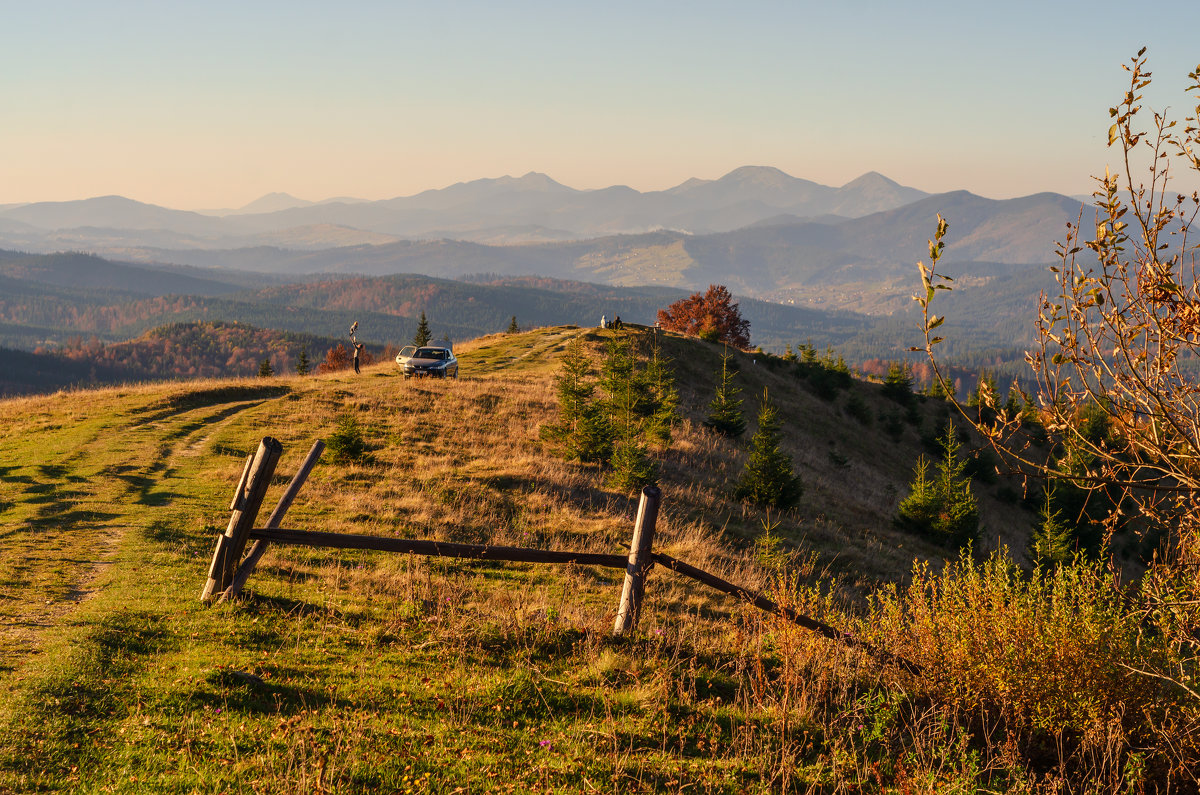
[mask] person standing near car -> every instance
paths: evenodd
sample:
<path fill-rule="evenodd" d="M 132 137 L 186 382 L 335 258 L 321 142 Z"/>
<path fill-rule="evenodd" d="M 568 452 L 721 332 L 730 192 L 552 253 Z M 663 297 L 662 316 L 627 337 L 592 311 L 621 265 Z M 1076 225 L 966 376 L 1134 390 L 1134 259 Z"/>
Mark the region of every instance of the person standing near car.
<path fill-rule="evenodd" d="M 356 374 L 360 374 L 360 354 L 364 347 L 362 343 L 354 342 L 353 367 Z"/>

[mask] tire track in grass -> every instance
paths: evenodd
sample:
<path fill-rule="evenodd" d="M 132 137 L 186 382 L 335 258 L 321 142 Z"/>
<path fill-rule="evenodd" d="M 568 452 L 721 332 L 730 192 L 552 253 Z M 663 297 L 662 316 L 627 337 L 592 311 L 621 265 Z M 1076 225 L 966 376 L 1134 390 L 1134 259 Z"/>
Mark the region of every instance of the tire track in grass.
<path fill-rule="evenodd" d="M 61 396 L 43 401 L 43 421 L 16 421 L 0 443 L 0 559 L 9 564 L 0 570 L 0 676 L 16 669 L 24 658 L 39 651 L 44 634 L 63 624 L 79 603 L 93 594 L 96 580 L 114 561 L 126 532 L 132 527 L 149 527 L 188 493 L 188 482 L 177 474 L 175 463 L 181 455 L 195 455 L 214 430 L 267 401 L 247 398 L 243 390 L 208 390 L 217 400 L 190 400 L 187 392 L 161 400 L 157 393 L 124 395 L 110 391 L 83 394 L 87 411 L 63 423 L 57 417 L 71 413 L 80 395 Z M 170 414 L 161 406 L 175 401 L 176 409 Z M 5 420 L 5 407 L 0 403 L 0 424 Z"/>

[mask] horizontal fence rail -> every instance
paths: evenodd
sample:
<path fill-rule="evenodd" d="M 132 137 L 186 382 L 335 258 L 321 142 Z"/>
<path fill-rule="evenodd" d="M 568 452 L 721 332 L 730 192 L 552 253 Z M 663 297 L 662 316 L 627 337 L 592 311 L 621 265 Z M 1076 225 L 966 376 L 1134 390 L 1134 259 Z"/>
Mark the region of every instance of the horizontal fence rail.
<path fill-rule="evenodd" d="M 532 563 L 571 563 L 625 569 L 627 562 L 626 555 L 545 550 L 530 548 L 457 543 L 378 536 L 264 528 L 251 530 L 250 537 L 278 544 L 296 545 L 327 548 L 341 548 L 417 554 L 427 556 Z"/>
<path fill-rule="evenodd" d="M 651 551 L 661 494 L 657 487 L 646 487 L 642 493 L 629 554 L 625 555 L 563 551 L 288 529 L 277 527 L 323 450 L 323 442 L 316 442 L 264 527 L 252 527 L 281 451 L 278 441 L 268 438 L 247 461 L 232 504 L 229 529 L 218 538 L 209 577 L 200 597 L 207 602 L 218 596 L 223 601 L 237 596 L 269 544 L 378 551 L 475 560 L 543 564 L 571 564 L 624 569 L 626 574 L 613 634 L 625 635 L 637 628 L 646 577 L 655 563 L 818 634 L 864 652 L 880 662 L 896 665 L 916 675 L 923 670 L 920 666 L 776 602 L 758 593 L 662 553 Z M 255 542 L 243 560 L 242 555 L 248 540 Z"/>

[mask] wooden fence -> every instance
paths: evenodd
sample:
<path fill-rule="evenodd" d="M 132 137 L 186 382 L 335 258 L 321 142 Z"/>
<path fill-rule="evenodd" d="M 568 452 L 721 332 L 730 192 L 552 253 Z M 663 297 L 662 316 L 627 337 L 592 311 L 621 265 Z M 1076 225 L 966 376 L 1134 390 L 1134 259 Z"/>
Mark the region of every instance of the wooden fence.
<path fill-rule="evenodd" d="M 282 451 L 282 445 L 270 436 L 262 440 L 256 453 L 248 456 L 230 508 L 232 512 L 226 531 L 218 537 L 208 575 L 200 596 L 203 601 L 223 601 L 237 597 L 270 543 L 316 547 L 373 550 L 430 556 L 531 563 L 570 563 L 626 570 L 614 630 L 615 635 L 628 635 L 636 629 L 641 611 L 647 575 L 655 564 L 737 598 L 823 636 L 860 649 L 881 662 L 897 665 L 912 673 L 920 673 L 919 666 L 869 644 L 831 626 L 776 603 L 766 597 L 652 549 L 662 491 L 654 486 L 642 490 L 629 551 L 627 555 L 546 550 L 530 548 L 443 542 L 364 535 L 281 529 L 282 520 L 324 449 L 323 441 L 316 441 L 263 527 L 254 526 Z M 253 539 L 248 554 L 245 546 Z"/>

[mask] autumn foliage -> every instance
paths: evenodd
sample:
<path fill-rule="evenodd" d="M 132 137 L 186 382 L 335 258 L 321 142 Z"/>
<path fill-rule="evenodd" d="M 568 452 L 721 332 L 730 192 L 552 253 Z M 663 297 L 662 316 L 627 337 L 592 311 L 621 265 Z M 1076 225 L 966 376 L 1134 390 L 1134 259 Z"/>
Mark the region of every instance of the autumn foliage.
<path fill-rule="evenodd" d="M 335 347 L 329 349 L 325 359 L 318 367 L 318 373 L 325 373 L 334 372 L 347 369 L 351 366 L 351 357 L 349 353 L 342 343 L 338 343 Z"/>
<path fill-rule="evenodd" d="M 704 294 L 696 293 L 685 299 L 675 302 L 665 309 L 659 310 L 657 318 L 660 325 L 666 329 L 719 342 L 724 342 L 741 349 L 747 349 L 750 343 L 749 322 L 741 317 L 738 304 L 732 300 L 732 295 L 724 285 L 710 285 Z"/>

